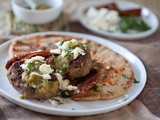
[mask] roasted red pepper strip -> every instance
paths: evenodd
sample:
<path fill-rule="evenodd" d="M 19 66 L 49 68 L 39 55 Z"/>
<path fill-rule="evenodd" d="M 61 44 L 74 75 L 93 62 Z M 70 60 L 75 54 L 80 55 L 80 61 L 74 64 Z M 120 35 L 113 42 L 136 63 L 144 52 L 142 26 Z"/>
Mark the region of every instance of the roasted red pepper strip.
<path fill-rule="evenodd" d="M 139 8 L 135 9 L 131 9 L 127 10 L 119 11 L 120 16 L 140 16 L 141 14 L 141 9 Z"/>
<path fill-rule="evenodd" d="M 81 96 L 85 95 L 87 92 L 88 91 L 96 85 L 96 82 L 97 84 L 100 80 L 101 81 L 107 77 L 108 70 L 103 68 L 100 68 L 96 69 L 91 69 L 90 73 L 81 79 L 77 80 L 81 83 L 76 84 L 77 88 L 78 86 L 79 91 L 73 94 L 75 94 Z"/>
<path fill-rule="evenodd" d="M 98 9 L 102 8 L 106 8 L 112 10 L 118 11 L 121 17 L 122 16 L 140 16 L 141 14 L 141 8 L 130 9 L 126 10 L 120 10 L 116 4 L 117 3 L 109 3 L 111 4 L 107 4 L 102 6 L 95 7 Z"/>
<path fill-rule="evenodd" d="M 102 8 L 106 8 L 112 10 L 119 11 L 119 9 L 117 5 L 115 4 L 117 3 L 109 3 L 111 4 L 107 4 L 103 6 L 95 7 L 98 9 Z"/>

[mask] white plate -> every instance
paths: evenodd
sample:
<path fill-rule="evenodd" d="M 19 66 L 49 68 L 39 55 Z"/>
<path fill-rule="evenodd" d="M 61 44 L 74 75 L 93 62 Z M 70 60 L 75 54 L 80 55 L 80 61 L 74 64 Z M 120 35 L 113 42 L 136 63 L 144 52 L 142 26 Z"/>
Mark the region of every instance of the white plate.
<path fill-rule="evenodd" d="M 154 13 L 150 10 L 147 8 L 136 3 L 135 3 L 128 1 L 115 1 L 115 2 L 119 7 L 124 9 L 137 8 L 141 7 L 142 11 L 142 17 L 145 22 L 151 27 L 151 29 L 144 32 L 139 33 L 127 34 L 123 33 L 119 31 L 115 32 L 109 32 L 98 29 L 95 28 L 88 24 L 86 19 L 85 14 L 84 14 L 87 9 L 92 6 L 102 6 L 106 4 L 111 3 L 114 1 L 112 0 L 100 0 L 96 1 L 93 1 L 85 2 L 81 4 L 77 11 L 77 14 L 78 18 L 82 25 L 91 31 L 99 34 L 102 35 L 118 39 L 125 40 L 134 40 L 147 37 L 153 34 L 158 29 L 159 23 L 158 19 Z"/>
<path fill-rule="evenodd" d="M 36 33 L 28 35 L 21 36 L 13 39 L 1 45 L 0 46 L 0 75 L 0 94 L 12 102 L 26 108 L 36 111 L 40 112 L 54 115 L 71 116 L 78 116 L 91 115 L 103 113 L 115 110 L 126 105 L 136 98 L 140 93 L 144 87 L 146 82 L 146 71 L 144 66 L 138 57 L 137 57 L 132 53 L 123 47 L 107 40 L 99 37 L 84 34 L 68 32 L 46 32 L 42 33 Z M 89 39 L 93 41 L 95 41 L 103 45 L 108 47 L 114 51 L 125 57 L 133 66 L 135 74 L 135 78 L 141 83 L 135 84 L 134 83 L 128 91 L 127 94 L 130 98 L 120 103 L 117 101 L 125 97 L 124 96 L 116 98 L 117 99 L 107 100 L 86 101 L 84 101 L 78 102 L 70 100 L 68 100 L 68 103 L 55 107 L 48 103 L 44 102 L 44 103 L 33 100 L 23 100 L 19 99 L 19 95 L 20 95 L 10 84 L 8 79 L 6 75 L 7 73 L 6 69 L 5 68 L 5 64 L 9 57 L 8 53 L 7 53 L 9 45 L 10 45 L 11 41 L 15 40 L 22 39 L 29 36 L 44 35 L 50 35 L 48 34 L 55 35 L 66 35 Z"/>

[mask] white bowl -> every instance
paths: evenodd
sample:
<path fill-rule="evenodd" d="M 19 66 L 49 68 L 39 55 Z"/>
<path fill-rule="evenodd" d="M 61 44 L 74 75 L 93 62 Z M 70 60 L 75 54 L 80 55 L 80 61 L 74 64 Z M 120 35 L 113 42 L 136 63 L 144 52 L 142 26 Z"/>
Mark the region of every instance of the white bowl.
<path fill-rule="evenodd" d="M 35 10 L 27 9 L 27 4 L 22 0 L 13 0 L 11 1 L 12 5 L 13 13 L 22 21 L 27 22 L 25 23 L 36 24 L 43 24 L 53 21 L 58 18 L 62 10 L 63 0 L 33 0 L 35 3 L 40 4 L 47 4 L 51 6 L 51 8 L 43 10 Z"/>

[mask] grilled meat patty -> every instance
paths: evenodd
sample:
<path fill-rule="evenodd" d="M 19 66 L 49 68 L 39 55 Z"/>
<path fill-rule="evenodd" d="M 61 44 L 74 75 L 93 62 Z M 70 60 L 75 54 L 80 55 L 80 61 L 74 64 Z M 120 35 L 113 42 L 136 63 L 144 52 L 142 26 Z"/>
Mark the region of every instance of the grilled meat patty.
<path fill-rule="evenodd" d="M 40 94 L 36 94 L 36 89 L 27 85 L 27 83 L 23 82 L 22 79 L 22 73 L 25 72 L 21 69 L 20 65 L 24 63 L 24 61 L 18 61 L 14 62 L 8 70 L 7 76 L 8 76 L 10 82 L 17 91 L 18 91 L 27 98 L 31 98 L 42 99 L 50 98 L 56 95 L 58 91 L 52 92 L 49 90 L 44 93 Z"/>
<path fill-rule="evenodd" d="M 89 73 L 92 66 L 92 62 L 91 57 L 89 52 L 85 52 L 87 53 L 83 56 L 80 56 L 76 59 L 70 62 L 69 64 L 69 68 L 67 73 L 70 80 L 72 80 L 79 77 L 82 77 L 88 74 Z"/>

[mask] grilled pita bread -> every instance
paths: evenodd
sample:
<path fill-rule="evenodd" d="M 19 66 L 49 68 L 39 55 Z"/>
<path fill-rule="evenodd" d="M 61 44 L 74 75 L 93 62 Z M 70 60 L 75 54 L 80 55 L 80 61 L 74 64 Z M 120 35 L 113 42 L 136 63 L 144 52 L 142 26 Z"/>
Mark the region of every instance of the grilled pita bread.
<path fill-rule="evenodd" d="M 23 54 L 34 51 L 41 50 L 49 50 L 54 48 L 55 47 L 54 44 L 61 40 L 69 40 L 73 38 L 74 37 L 67 36 L 63 36 L 47 35 L 43 35 L 45 36 L 40 36 L 26 37 L 26 38 L 14 41 L 13 40 L 9 48 L 9 56 L 12 57 L 16 56 L 17 55 Z"/>
<path fill-rule="evenodd" d="M 91 100 L 106 99 L 110 99 L 118 97 L 124 95 L 128 90 L 131 86 L 134 81 L 134 73 L 133 69 L 131 65 L 125 58 L 118 54 L 108 48 L 98 44 L 94 42 L 89 42 L 91 45 L 91 53 L 92 59 L 96 59 L 98 62 L 103 63 L 104 68 L 108 69 L 110 70 L 106 73 L 106 77 L 102 80 L 100 81 L 96 84 L 98 87 L 98 91 L 93 90 L 89 90 L 86 95 L 81 96 L 77 95 L 73 95 L 72 98 L 72 99 L 77 100 Z M 101 77 L 97 77 L 98 80 Z"/>
<path fill-rule="evenodd" d="M 78 40 L 91 44 L 91 55 L 92 59 L 103 64 L 103 68 L 105 68 L 109 70 L 106 72 L 106 76 L 103 72 L 103 77 L 100 76 L 96 79 L 103 78 L 102 80 L 97 83 L 98 89 L 100 90 L 96 91 L 92 89 L 88 91 L 85 95 L 81 96 L 75 94 L 72 97 L 73 100 L 91 100 L 106 99 L 110 99 L 118 97 L 124 95 L 128 90 L 131 86 L 134 80 L 134 72 L 132 67 L 130 63 L 122 56 L 113 51 L 108 48 L 97 43 L 89 40 L 83 40 L 79 38 L 75 38 Z M 22 40 L 13 41 L 9 48 L 9 53 L 10 57 L 17 55 L 26 53 L 37 50 L 42 46 L 46 48 L 47 49 L 52 49 L 54 48 L 54 44 L 60 40 L 69 40 L 74 38 L 76 37 L 66 36 L 61 36 L 48 35 L 44 36 L 38 36 L 26 38 Z"/>

